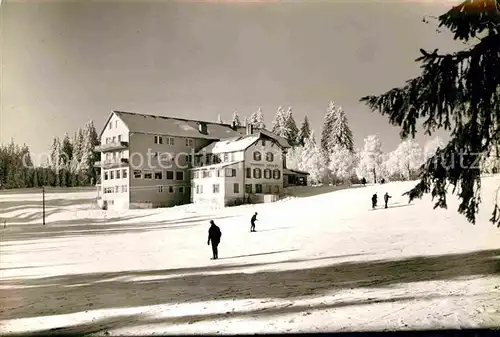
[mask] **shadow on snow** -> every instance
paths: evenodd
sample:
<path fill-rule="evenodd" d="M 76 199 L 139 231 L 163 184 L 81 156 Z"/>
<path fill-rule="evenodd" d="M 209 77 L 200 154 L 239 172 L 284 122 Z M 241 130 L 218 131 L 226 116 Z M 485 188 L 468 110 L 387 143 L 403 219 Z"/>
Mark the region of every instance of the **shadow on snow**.
<path fill-rule="evenodd" d="M 290 263 L 311 262 L 315 259 L 295 260 L 255 264 L 216 264 L 212 266 L 193 268 L 122 272 L 56 276 L 37 279 L 5 281 L 0 282 L 0 296 L 5 304 L 0 313 L 3 319 L 7 319 L 71 313 L 97 309 L 134 307 L 173 303 L 184 303 L 219 300 L 244 299 L 267 299 L 271 298 L 292 300 L 306 296 L 322 296 L 341 289 L 384 287 L 415 282 L 449 280 L 462 277 L 500 274 L 500 249 L 456 254 L 433 256 L 420 256 L 396 260 L 354 261 L 332 264 L 324 266 L 291 270 L 268 270 L 251 273 L 235 270 L 252 267 L 278 265 Z M 336 259 L 344 256 L 332 256 L 318 259 Z M 202 274 L 205 272 L 219 272 L 219 274 Z M 157 278 L 153 280 L 144 280 L 148 276 Z M 142 280 L 134 280 L 133 277 L 142 277 Z M 7 288 L 14 285 L 19 288 Z"/>

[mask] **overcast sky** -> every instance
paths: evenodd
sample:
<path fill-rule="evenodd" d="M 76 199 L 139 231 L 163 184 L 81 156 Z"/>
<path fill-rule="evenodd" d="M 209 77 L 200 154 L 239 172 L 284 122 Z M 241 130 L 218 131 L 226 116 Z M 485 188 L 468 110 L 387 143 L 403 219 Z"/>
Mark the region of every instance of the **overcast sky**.
<path fill-rule="evenodd" d="M 270 125 L 278 106 L 291 107 L 296 120 L 299 124 L 307 113 L 318 139 L 328 102 L 332 99 L 345 109 L 355 137 L 355 146 L 362 147 L 365 136 L 379 134 L 386 151 L 393 150 L 399 141 L 399 129 L 389 125 L 387 118 L 371 112 L 358 101 L 361 96 L 384 92 L 419 74 L 419 65 L 413 61 L 419 54 L 419 48 L 451 50 L 457 46 L 448 33 L 436 34 L 437 23 L 423 24 L 423 14 L 438 15 L 460 1 L 413 2 L 391 1 L 290 1 L 263 4 L 249 3 L 224 4 L 159 1 L 57 1 L 16 2 L 7 0 L 1 7 L 1 51 L 3 70 L 1 100 L 1 140 L 28 144 L 36 156 L 48 149 L 53 137 L 73 132 L 88 120 L 93 120 L 99 132 L 111 109 L 215 121 L 219 112 L 225 121 L 230 121 L 233 111 L 237 110 L 242 118 L 262 106 L 266 121 Z M 423 144 L 422 134 L 416 139 Z"/>

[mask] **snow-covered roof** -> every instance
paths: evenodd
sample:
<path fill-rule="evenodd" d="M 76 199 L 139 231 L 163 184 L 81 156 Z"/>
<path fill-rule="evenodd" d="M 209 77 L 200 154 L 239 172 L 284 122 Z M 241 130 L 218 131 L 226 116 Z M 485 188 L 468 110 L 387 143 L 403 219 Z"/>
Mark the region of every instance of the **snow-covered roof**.
<path fill-rule="evenodd" d="M 220 163 L 209 165 L 196 167 L 189 169 L 192 170 L 201 170 L 214 169 L 218 169 L 222 168 L 236 164 L 243 162 L 241 159 L 240 161 L 236 161 Z"/>
<path fill-rule="evenodd" d="M 225 139 L 212 143 L 201 149 L 198 153 L 211 153 L 215 154 L 242 151 L 246 149 L 260 139 L 260 134 L 253 134 L 253 135 L 237 137 L 235 138 Z"/>
<path fill-rule="evenodd" d="M 287 168 L 283 169 L 283 174 L 293 175 L 296 174 L 300 174 L 309 175 L 309 173 L 305 171 L 303 171 L 292 169 L 285 169 Z"/>
<path fill-rule="evenodd" d="M 222 139 L 241 136 L 245 131 L 239 127 L 236 131 L 230 124 L 221 124 L 213 122 L 200 121 L 171 117 L 150 115 L 119 111 L 113 111 L 113 114 L 120 118 L 127 127 L 130 132 L 134 132 L 181 137 L 194 138 L 201 138 L 217 140 Z M 206 125 L 206 133 L 200 132 L 199 123 Z"/>

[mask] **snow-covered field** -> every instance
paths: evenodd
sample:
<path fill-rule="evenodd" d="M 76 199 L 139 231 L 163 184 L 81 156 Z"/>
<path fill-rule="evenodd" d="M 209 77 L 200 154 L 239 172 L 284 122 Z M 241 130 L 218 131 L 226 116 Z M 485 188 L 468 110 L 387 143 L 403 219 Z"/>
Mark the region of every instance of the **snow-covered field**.
<path fill-rule="evenodd" d="M 204 209 L 189 205 L 167 209 L 104 212 L 94 208 L 92 192 L 47 194 L 47 225 L 41 225 L 40 194 L 0 194 L 0 219 L 7 219 L 7 227 L 0 226 L 0 331 L 1 335 L 31 332 L 112 334 L 251 333 L 341 331 L 483 327 L 500 327 L 500 230 L 488 222 L 500 177 L 485 178 L 483 185 L 483 202 L 477 224 L 473 226 L 456 212 L 458 203 L 455 197 L 449 198 L 449 210 L 432 210 L 430 196 L 410 204 L 401 194 L 415 183 L 397 183 L 348 189 L 306 197 L 292 198 L 272 204 L 249 205 L 218 210 Z M 223 232 L 218 261 L 212 261 L 210 248 L 206 244 L 209 219 L 214 219 Z M 370 210 L 370 197 L 376 191 L 381 199 L 386 190 L 393 196 L 389 209 Z M 249 233 L 249 219 L 255 210 L 260 214 L 256 233 Z"/>

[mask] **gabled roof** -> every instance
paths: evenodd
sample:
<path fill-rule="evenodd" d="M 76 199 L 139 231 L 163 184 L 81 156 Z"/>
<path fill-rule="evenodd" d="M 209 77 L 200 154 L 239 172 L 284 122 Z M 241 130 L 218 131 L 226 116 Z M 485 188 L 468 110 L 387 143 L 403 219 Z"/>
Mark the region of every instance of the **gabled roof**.
<path fill-rule="evenodd" d="M 252 134 L 254 135 L 243 136 L 234 138 L 226 139 L 221 140 L 210 144 L 203 148 L 198 151 L 198 153 L 211 153 L 215 154 L 242 151 L 246 149 L 253 144 L 259 140 L 260 136 L 259 134 Z"/>
<path fill-rule="evenodd" d="M 231 125 L 212 122 L 200 121 L 171 117 L 150 115 L 120 111 L 113 111 L 112 113 L 122 120 L 129 130 L 131 132 L 162 135 L 182 137 L 193 138 L 201 138 L 218 140 L 220 139 L 240 136 L 242 131 L 233 129 Z M 206 134 L 200 132 L 199 127 L 200 122 L 206 124 Z M 111 114 L 106 123 L 106 125 L 111 117 Z"/>
<path fill-rule="evenodd" d="M 293 169 L 289 169 L 285 168 L 283 170 L 283 174 L 291 175 L 300 174 L 305 175 L 309 175 L 311 174 L 305 171 L 302 171 Z"/>
<path fill-rule="evenodd" d="M 220 163 L 210 165 L 195 167 L 194 167 L 189 170 L 201 170 L 206 169 L 204 170 L 211 169 L 217 169 L 226 167 L 232 165 L 237 164 L 243 162 L 241 159 L 240 161 L 236 161 Z"/>

